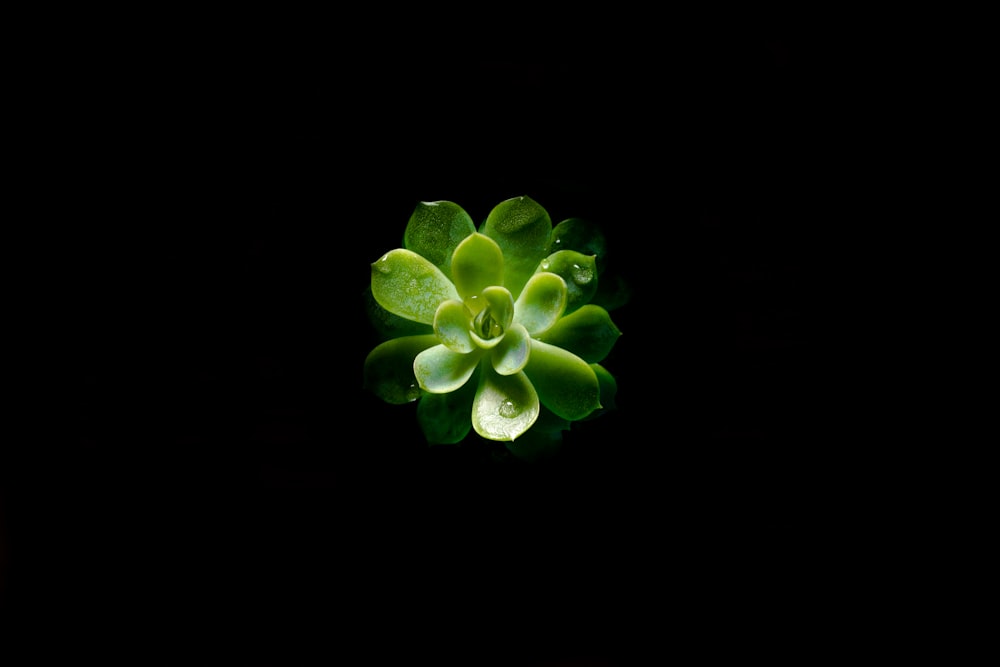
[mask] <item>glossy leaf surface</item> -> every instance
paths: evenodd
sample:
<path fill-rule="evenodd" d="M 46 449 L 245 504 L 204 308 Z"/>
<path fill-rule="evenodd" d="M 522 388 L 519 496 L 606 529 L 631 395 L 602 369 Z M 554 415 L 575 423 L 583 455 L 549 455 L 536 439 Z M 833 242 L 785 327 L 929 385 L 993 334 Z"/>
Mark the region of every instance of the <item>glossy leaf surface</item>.
<path fill-rule="evenodd" d="M 504 266 L 504 257 L 500 247 L 494 240 L 482 234 L 476 233 L 465 238 L 455 250 L 452 262 L 452 274 L 455 286 L 460 296 L 465 299 L 479 295 L 486 287 L 499 286 L 503 284 Z"/>
<path fill-rule="evenodd" d="M 573 313 L 562 318 L 551 328 L 539 337 L 540 340 L 567 350 L 577 355 L 589 363 L 599 362 L 604 360 L 621 334 L 605 309 L 599 306 L 588 304 L 583 306 Z"/>
<path fill-rule="evenodd" d="M 579 357 L 561 348 L 537 340 L 532 342 L 532 347 L 528 363 L 524 371 L 537 391 L 540 401 L 557 415 L 571 421 L 582 419 L 600 407 L 600 389 L 597 377 L 588 364 Z"/>
<path fill-rule="evenodd" d="M 565 281 L 559 276 L 553 273 L 540 272 L 533 275 L 526 284 L 515 305 L 515 321 L 523 325 L 533 337 L 546 331 L 556 323 L 565 310 L 567 299 L 567 289 Z"/>
<path fill-rule="evenodd" d="M 547 211 L 526 195 L 506 200 L 492 209 L 479 231 L 495 240 L 501 249 L 504 257 L 504 286 L 508 288 L 516 298 L 527 281 L 534 272 L 539 262 L 548 254 L 547 247 L 552 228 L 552 222 Z"/>
<path fill-rule="evenodd" d="M 476 367 L 482 352 L 478 350 L 465 354 L 454 352 L 443 345 L 436 345 L 419 353 L 413 360 L 413 370 L 420 387 L 426 391 L 433 393 L 444 393 L 453 391 L 464 385 L 468 381 Z"/>
<path fill-rule="evenodd" d="M 495 372 L 489 364 L 485 364 L 480 375 L 480 380 L 474 401 L 472 416 L 473 427 L 478 434 L 487 439 L 501 441 L 514 440 L 529 429 L 533 425 L 539 414 L 539 398 L 532 384 L 522 372 L 509 375 L 501 375 Z"/>
<path fill-rule="evenodd" d="M 419 202 L 411 216 L 404 232 L 404 248 L 411 250 L 427 259 L 440 269 L 447 276 L 451 275 L 450 269 L 452 253 L 460 242 L 475 231 L 475 224 L 467 212 L 458 205 L 449 201 Z"/>
<path fill-rule="evenodd" d="M 561 250 L 550 255 L 541 261 L 538 270 L 557 274 L 563 278 L 567 287 L 567 301 L 565 309 L 566 314 L 571 313 L 583 305 L 589 302 L 597 290 L 598 281 L 595 258 L 572 250 Z"/>
<path fill-rule="evenodd" d="M 378 303 L 388 311 L 407 319 L 432 325 L 438 305 L 446 299 L 459 300 L 459 295 L 454 285 L 437 266 L 413 251 L 400 248 L 390 251 L 372 264 L 371 277 L 372 294 Z"/>

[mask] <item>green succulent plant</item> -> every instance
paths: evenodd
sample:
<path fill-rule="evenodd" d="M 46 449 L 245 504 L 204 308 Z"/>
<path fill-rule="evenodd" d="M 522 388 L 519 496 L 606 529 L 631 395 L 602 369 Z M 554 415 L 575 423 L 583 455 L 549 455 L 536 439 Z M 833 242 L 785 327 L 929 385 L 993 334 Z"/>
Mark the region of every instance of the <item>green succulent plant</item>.
<path fill-rule="evenodd" d="M 621 334 L 608 313 L 628 298 L 624 289 L 598 292 L 598 276 L 604 265 L 604 238 L 597 226 L 575 217 L 554 225 L 547 211 L 529 196 L 511 198 L 495 206 L 478 229 L 465 209 L 451 201 L 420 202 L 410 217 L 401 245 L 372 262 L 368 312 L 383 341 L 370 351 L 364 363 L 364 386 L 389 404 L 403 404 L 419 400 L 416 417 L 429 444 L 449 444 L 461 441 L 473 430 L 484 439 L 505 442 L 510 450 L 530 458 L 531 451 L 560 440 L 570 423 L 594 417 L 612 407 L 617 386 L 613 375 L 601 365 Z"/>

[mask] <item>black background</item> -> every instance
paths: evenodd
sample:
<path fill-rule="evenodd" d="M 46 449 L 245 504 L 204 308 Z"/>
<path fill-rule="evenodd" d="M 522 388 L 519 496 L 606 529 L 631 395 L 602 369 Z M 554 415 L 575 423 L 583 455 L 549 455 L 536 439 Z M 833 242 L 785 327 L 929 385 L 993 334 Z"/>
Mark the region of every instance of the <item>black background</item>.
<path fill-rule="evenodd" d="M 65 69 L 63 100 L 73 108 L 63 162 L 77 216 L 65 222 L 72 247 L 65 313 L 69 336 L 61 381 L 69 436 L 8 488 L 5 595 L 23 615 L 79 630 L 87 644 L 111 650 L 123 635 L 140 637 L 148 655 L 183 650 L 201 640 L 222 656 L 269 665 L 391 653 L 520 665 L 571 659 L 626 665 L 635 653 L 668 654 L 676 648 L 789 652 L 824 630 L 809 609 L 828 592 L 842 532 L 863 481 L 849 473 L 856 453 L 835 438 L 837 412 L 849 410 L 830 383 L 829 305 L 817 267 L 830 231 L 823 156 L 833 143 L 821 84 L 829 56 L 806 42 L 781 38 L 699 42 L 612 56 L 558 49 L 544 57 L 383 57 L 286 40 L 271 48 L 174 47 L 131 62 L 118 51 Z M 451 199 L 480 223 L 496 203 L 519 194 L 535 198 L 553 218 L 586 217 L 601 224 L 609 240 L 609 265 L 634 288 L 630 302 L 611 314 L 623 334 L 605 365 L 619 380 L 617 411 L 573 427 L 556 459 L 532 466 L 497 455 L 503 450 L 475 438 L 455 447 L 426 447 L 411 406 L 388 406 L 361 389 L 361 363 L 376 342 L 361 305 L 371 262 L 399 244 L 409 215 L 420 200 Z"/>

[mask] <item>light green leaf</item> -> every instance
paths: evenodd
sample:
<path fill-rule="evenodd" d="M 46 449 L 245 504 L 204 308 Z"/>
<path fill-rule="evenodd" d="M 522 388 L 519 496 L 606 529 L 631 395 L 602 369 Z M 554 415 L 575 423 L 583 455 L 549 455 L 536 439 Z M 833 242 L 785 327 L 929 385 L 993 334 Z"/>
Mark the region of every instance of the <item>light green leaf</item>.
<path fill-rule="evenodd" d="M 469 310 L 461 301 L 453 300 L 446 300 L 439 305 L 434 320 L 434 332 L 438 337 L 441 343 L 454 352 L 461 353 L 471 352 L 475 348 L 470 331 L 471 318 Z"/>
<path fill-rule="evenodd" d="M 453 391 L 465 384 L 471 376 L 482 354 L 481 350 L 475 350 L 467 354 L 454 352 L 443 345 L 436 345 L 425 350 L 417 355 L 413 362 L 413 370 L 420 387 L 426 391 L 433 393 L 445 393 Z"/>
<path fill-rule="evenodd" d="M 450 268 L 453 251 L 460 242 L 475 231 L 475 224 L 467 212 L 458 205 L 449 201 L 419 202 L 410 218 L 404 233 L 404 247 L 419 254 L 441 269 L 446 276 L 451 276 Z"/>
<path fill-rule="evenodd" d="M 393 404 L 403 404 L 420 398 L 421 392 L 413 371 L 413 362 L 417 355 L 427 349 L 438 344 L 437 338 L 433 335 L 418 335 L 398 338 L 387 341 L 374 348 L 367 356 L 363 367 L 364 387 L 386 402 Z"/>
<path fill-rule="evenodd" d="M 473 427 L 479 435 L 490 440 L 503 441 L 514 440 L 529 429 L 533 425 L 539 414 L 539 399 L 531 383 L 523 372 L 507 375 L 501 375 L 495 372 L 489 364 L 483 364 L 473 406 L 472 417 Z"/>
<path fill-rule="evenodd" d="M 390 251 L 372 264 L 371 285 L 373 296 L 380 305 L 388 311 L 407 319 L 431 325 L 440 302 L 450 299 L 459 300 L 459 295 L 454 286 L 438 267 L 420 255 L 412 251 L 400 248 Z"/>
<path fill-rule="evenodd" d="M 530 350 L 530 337 L 525 327 L 519 324 L 514 324 L 506 332 L 501 342 L 492 351 L 492 362 L 494 370 L 501 375 L 509 375 L 522 371 L 528 361 Z"/>
<path fill-rule="evenodd" d="M 476 233 L 465 238 L 456 248 L 452 258 L 451 267 L 454 283 L 461 297 L 465 299 L 479 295 L 486 287 L 503 285 L 504 257 L 498 242 L 482 234 Z"/>
<path fill-rule="evenodd" d="M 540 401 L 557 415 L 571 421 L 582 419 L 600 407 L 600 386 L 594 371 L 583 359 L 563 349 L 535 339 L 531 345 L 531 351 L 528 362 L 524 370 L 538 394 Z"/>
<path fill-rule="evenodd" d="M 547 254 L 547 246 L 552 227 L 552 221 L 546 210 L 527 195 L 506 200 L 494 207 L 481 227 L 480 232 L 495 240 L 502 250 L 504 259 L 504 285 L 517 297 L 539 263 Z"/>
<path fill-rule="evenodd" d="M 365 289 L 363 297 L 364 307 L 373 326 L 381 341 L 404 336 L 427 334 L 432 333 L 432 328 L 428 325 L 403 318 L 388 311 L 380 305 L 374 298 L 369 284 Z"/>
<path fill-rule="evenodd" d="M 553 273 L 541 272 L 535 274 L 528 280 L 515 305 L 514 321 L 523 325 L 532 336 L 536 336 L 551 328 L 564 313 L 567 301 L 567 288 L 565 279 Z"/>
<path fill-rule="evenodd" d="M 611 350 L 621 333 L 604 308 L 588 303 L 572 313 L 561 318 L 547 331 L 537 338 L 547 343 L 557 346 L 573 353 L 590 363 L 601 362 Z"/>
<path fill-rule="evenodd" d="M 561 250 L 550 255 L 541 261 L 537 271 L 554 273 L 560 276 L 566 281 L 567 289 L 567 302 L 565 310 L 566 315 L 571 313 L 591 300 L 597 290 L 598 282 L 595 258 L 572 250 Z"/>
<path fill-rule="evenodd" d="M 514 304 L 512 296 L 506 288 L 499 286 L 492 286 L 483 290 L 481 297 L 476 301 L 482 308 L 473 319 L 472 325 L 471 336 L 475 344 L 481 348 L 488 349 L 492 348 L 499 344 L 506 330 L 511 324 L 514 314 Z"/>

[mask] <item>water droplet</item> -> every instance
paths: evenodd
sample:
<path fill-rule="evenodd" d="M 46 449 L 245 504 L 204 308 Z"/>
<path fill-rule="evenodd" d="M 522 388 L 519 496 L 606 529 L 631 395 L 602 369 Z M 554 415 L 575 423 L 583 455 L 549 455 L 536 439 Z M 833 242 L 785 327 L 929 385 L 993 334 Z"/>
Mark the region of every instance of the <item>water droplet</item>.
<path fill-rule="evenodd" d="M 548 270 L 550 267 L 550 262 L 548 259 L 544 259 L 541 263 L 541 268 L 544 270 Z"/>
<path fill-rule="evenodd" d="M 575 283 L 579 285 L 587 285 L 593 278 L 593 271 L 588 267 L 581 266 L 578 264 L 573 264 L 571 271 L 572 277 Z"/>
<path fill-rule="evenodd" d="M 503 417 L 508 418 L 514 418 L 520 414 L 520 410 L 516 404 L 509 399 L 506 399 L 501 402 L 498 408 L 498 414 Z"/>
<path fill-rule="evenodd" d="M 380 272 L 384 274 L 390 273 L 391 269 L 388 260 L 388 253 L 384 255 L 377 261 L 373 264 L 374 268 Z"/>

